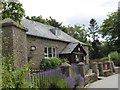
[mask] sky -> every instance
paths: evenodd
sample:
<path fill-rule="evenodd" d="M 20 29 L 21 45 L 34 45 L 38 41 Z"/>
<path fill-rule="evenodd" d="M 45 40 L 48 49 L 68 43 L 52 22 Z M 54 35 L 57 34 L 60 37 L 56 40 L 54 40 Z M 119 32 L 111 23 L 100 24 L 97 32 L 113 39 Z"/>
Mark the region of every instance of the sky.
<path fill-rule="evenodd" d="M 120 0 L 19 0 L 23 5 L 23 7 L 27 16 L 37 16 L 42 15 L 43 18 L 49 18 L 49 16 L 50 16 L 58 21 L 63 23 L 63 25 L 83 25 L 88 26 L 89 24 L 90 19 L 93 18 L 98 22 L 98 25 L 101 25 L 104 19 L 106 19 L 108 14 L 109 15 L 112 12 L 116 11 L 118 8 L 118 3 Z"/>

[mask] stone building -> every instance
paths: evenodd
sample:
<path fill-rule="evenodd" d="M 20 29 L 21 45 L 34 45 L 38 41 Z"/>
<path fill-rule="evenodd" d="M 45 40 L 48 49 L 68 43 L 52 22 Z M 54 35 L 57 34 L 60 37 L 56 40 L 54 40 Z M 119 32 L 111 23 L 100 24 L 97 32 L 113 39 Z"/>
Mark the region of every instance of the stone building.
<path fill-rule="evenodd" d="M 15 62 L 16 66 L 20 66 L 28 62 L 31 60 L 33 61 L 34 65 L 32 65 L 32 68 L 36 69 L 40 69 L 39 68 L 40 61 L 44 58 L 53 57 L 65 58 L 68 59 L 70 63 L 86 62 L 84 63 L 88 64 L 89 60 L 88 47 L 85 43 L 79 41 L 70 36 L 61 30 L 52 26 L 42 24 L 42 23 L 37 22 L 25 19 L 22 20 L 22 25 L 19 25 L 10 19 L 7 19 L 2 22 L 3 35 L 3 55 L 7 53 L 7 55 L 12 55 L 9 53 L 12 53 L 13 54 L 15 58 Z"/>

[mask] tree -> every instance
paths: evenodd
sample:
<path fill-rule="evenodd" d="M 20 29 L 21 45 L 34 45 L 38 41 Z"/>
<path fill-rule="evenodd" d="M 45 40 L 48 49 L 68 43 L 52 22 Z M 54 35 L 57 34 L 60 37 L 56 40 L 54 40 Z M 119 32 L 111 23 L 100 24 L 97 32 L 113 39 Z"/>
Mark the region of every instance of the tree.
<path fill-rule="evenodd" d="M 98 39 L 98 30 L 99 28 L 95 19 L 92 18 L 89 23 L 90 23 L 88 29 L 89 36 L 93 41 L 97 39 Z"/>
<path fill-rule="evenodd" d="M 25 12 L 23 8 L 21 3 L 18 1 L 11 1 L 13 2 L 6 0 L 8 1 L 4 0 L 2 2 L 2 19 L 9 18 L 13 19 L 15 21 L 20 23 L 21 19 L 25 16 Z"/>
<path fill-rule="evenodd" d="M 71 36 L 78 40 L 83 42 L 87 42 L 87 33 L 84 27 L 83 26 L 75 25 L 74 26 L 70 26 L 66 27 L 67 31 L 66 32 Z"/>
<path fill-rule="evenodd" d="M 99 39 L 98 34 L 98 30 L 99 28 L 95 19 L 92 18 L 89 23 L 90 23 L 88 29 L 88 31 L 89 37 L 93 40 L 91 41 L 92 47 L 90 50 L 91 51 L 90 54 L 92 55 L 90 55 L 92 59 L 96 59 L 99 58 L 99 47 L 100 43 L 98 37 Z"/>
<path fill-rule="evenodd" d="M 57 21 L 50 16 L 49 19 L 46 19 L 47 24 L 58 28 L 61 28 L 62 23 L 57 22 Z"/>
<path fill-rule="evenodd" d="M 108 18 L 104 20 L 104 21 L 101 27 L 100 32 L 102 33 L 103 37 L 107 38 L 105 39 L 109 42 L 109 46 L 110 45 L 112 50 L 114 51 L 118 50 L 116 51 L 120 52 L 120 45 L 119 47 L 120 43 L 120 10 L 119 10 L 115 12 L 114 12 L 109 15 L 108 14 Z"/>
<path fill-rule="evenodd" d="M 30 16 L 32 17 L 27 16 L 24 18 L 31 20 L 39 22 L 45 24 L 47 24 L 46 20 L 44 19 L 43 18 L 41 15 L 39 16 Z"/>

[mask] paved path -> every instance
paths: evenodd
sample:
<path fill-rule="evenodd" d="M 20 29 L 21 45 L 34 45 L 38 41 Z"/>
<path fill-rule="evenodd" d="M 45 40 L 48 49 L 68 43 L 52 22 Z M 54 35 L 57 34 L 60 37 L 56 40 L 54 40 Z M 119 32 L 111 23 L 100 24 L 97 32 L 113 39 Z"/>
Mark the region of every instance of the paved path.
<path fill-rule="evenodd" d="M 120 74 L 116 74 L 114 75 L 113 75 L 103 79 L 104 80 L 100 80 L 91 84 L 90 85 L 88 88 L 118 88 L 119 87 L 119 89 L 120 90 Z M 118 80 L 119 82 L 119 86 L 118 85 Z"/>

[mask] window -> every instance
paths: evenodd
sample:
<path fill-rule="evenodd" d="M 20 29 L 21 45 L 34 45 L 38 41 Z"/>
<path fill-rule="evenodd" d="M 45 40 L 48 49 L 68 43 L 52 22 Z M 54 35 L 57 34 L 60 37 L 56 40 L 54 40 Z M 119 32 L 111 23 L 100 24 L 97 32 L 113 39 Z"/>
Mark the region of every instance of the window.
<path fill-rule="evenodd" d="M 60 30 L 57 28 L 53 28 L 49 30 L 55 35 L 60 36 L 61 34 L 61 30 Z"/>
<path fill-rule="evenodd" d="M 78 51 L 80 51 L 80 48 L 78 46 Z"/>
<path fill-rule="evenodd" d="M 45 47 L 44 50 L 44 56 L 47 57 L 48 57 L 47 54 L 48 50 L 47 49 L 49 48 Z"/>
<path fill-rule="evenodd" d="M 49 47 L 45 47 L 44 50 L 44 57 L 56 57 L 56 48 Z"/>
<path fill-rule="evenodd" d="M 48 57 L 52 57 L 52 48 L 48 48 Z"/>
<path fill-rule="evenodd" d="M 53 48 L 53 57 L 56 57 L 56 48 Z"/>
<path fill-rule="evenodd" d="M 76 59 L 76 62 L 80 61 L 79 60 L 78 55 L 75 55 Z"/>

